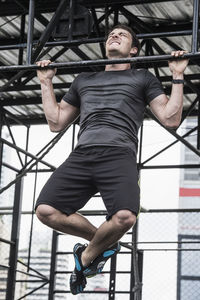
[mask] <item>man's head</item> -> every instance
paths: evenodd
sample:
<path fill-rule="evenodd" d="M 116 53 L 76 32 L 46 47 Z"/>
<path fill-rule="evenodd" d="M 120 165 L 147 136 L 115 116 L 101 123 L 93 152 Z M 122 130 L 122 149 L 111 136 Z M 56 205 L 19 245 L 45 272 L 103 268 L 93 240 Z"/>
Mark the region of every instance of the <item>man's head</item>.
<path fill-rule="evenodd" d="M 108 58 L 111 57 L 129 57 L 136 56 L 139 54 L 140 48 L 140 44 L 138 39 L 136 35 L 131 28 L 125 25 L 117 25 L 110 29 L 106 38 L 106 54 Z"/>

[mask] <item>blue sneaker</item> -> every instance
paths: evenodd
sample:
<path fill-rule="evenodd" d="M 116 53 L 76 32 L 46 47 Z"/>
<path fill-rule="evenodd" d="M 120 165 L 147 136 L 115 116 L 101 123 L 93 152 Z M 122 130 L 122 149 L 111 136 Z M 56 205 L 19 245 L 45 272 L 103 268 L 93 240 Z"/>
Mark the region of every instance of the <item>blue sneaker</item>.
<path fill-rule="evenodd" d="M 73 253 L 75 261 L 75 268 L 70 277 L 70 290 L 73 295 L 76 295 L 82 292 L 83 292 L 87 282 L 84 274 L 83 273 L 84 268 L 81 261 L 81 257 L 82 253 L 86 247 L 88 245 L 83 245 L 79 243 L 78 243 L 74 245 Z"/>
<path fill-rule="evenodd" d="M 102 253 L 87 267 L 83 270 L 83 274 L 87 277 L 92 277 L 102 272 L 104 266 L 107 260 L 111 257 L 115 255 L 120 251 L 121 247 L 118 241 L 117 243 L 110 248 L 106 250 Z"/>

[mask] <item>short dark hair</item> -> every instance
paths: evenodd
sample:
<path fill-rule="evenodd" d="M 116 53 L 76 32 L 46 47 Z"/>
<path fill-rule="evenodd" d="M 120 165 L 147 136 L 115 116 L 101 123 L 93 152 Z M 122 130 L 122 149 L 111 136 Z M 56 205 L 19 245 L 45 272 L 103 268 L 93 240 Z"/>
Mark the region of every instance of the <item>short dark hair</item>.
<path fill-rule="evenodd" d="M 132 29 L 132 28 L 124 24 L 118 24 L 109 29 L 107 34 L 106 36 L 106 40 L 107 40 L 110 33 L 115 29 L 123 29 L 127 31 L 131 34 L 132 38 L 132 47 L 136 47 L 138 50 L 135 56 L 138 56 L 140 51 L 141 46 L 140 45 L 139 39 L 138 39 L 136 34 Z"/>

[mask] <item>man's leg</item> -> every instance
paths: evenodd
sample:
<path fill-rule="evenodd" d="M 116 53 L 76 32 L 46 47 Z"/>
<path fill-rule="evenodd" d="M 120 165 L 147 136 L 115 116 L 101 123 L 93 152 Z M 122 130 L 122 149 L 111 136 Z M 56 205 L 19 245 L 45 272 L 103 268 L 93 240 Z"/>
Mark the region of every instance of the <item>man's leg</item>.
<path fill-rule="evenodd" d="M 67 215 L 52 207 L 48 205 L 44 204 L 40 204 L 37 208 L 36 210 L 36 214 L 37 216 L 41 222 L 55 230 L 72 235 L 81 237 L 89 241 L 91 241 L 93 238 L 97 230 L 97 228 L 90 223 L 85 217 L 77 213 L 72 214 L 68 216 Z"/>
<path fill-rule="evenodd" d="M 117 242 L 135 223 L 136 221 L 136 216 L 131 211 L 127 210 L 121 210 L 112 216 L 112 217 L 109 221 L 105 221 L 96 231 L 96 232 L 93 238 L 90 242 L 88 246 L 82 253 L 82 258 L 81 256 L 83 266 L 87 266 L 100 254 L 106 249 Z"/>
<path fill-rule="evenodd" d="M 109 221 L 105 221 L 98 229 L 93 225 L 84 217 L 77 213 L 68 216 L 48 205 L 41 204 L 37 208 L 36 213 L 41 222 L 50 227 L 58 231 L 76 236 L 82 237 L 90 242 L 87 248 L 83 251 L 82 256 L 82 262 L 83 266 L 87 266 L 101 253 L 106 249 L 115 243 L 134 225 L 136 221 L 136 217 L 131 211 L 127 210 L 121 210 L 116 213 L 112 217 Z"/>

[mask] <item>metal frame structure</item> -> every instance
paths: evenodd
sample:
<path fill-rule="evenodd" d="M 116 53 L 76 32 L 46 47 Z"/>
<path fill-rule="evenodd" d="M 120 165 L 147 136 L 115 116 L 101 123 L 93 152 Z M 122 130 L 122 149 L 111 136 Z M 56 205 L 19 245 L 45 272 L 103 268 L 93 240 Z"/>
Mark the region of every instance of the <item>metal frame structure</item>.
<path fill-rule="evenodd" d="M 36 91 L 40 88 L 38 84 L 29 84 L 35 76 L 35 71 L 38 67 L 33 63 L 45 56 L 53 47 L 62 46 L 62 49 L 52 56 L 52 61 L 58 60 L 69 48 L 81 59 L 71 62 L 55 62 L 50 65 L 59 69 L 57 75 L 75 74 L 85 71 L 94 70 L 98 71 L 111 62 L 105 58 L 104 40 L 103 36 L 108 29 L 110 17 L 114 19 L 113 24 L 118 24 L 120 13 L 127 19 L 129 24 L 135 26 L 144 52 L 144 56 L 127 59 L 120 59 L 113 61 L 117 63 L 130 62 L 136 67 L 153 68 L 155 73 L 164 86 L 166 94 L 170 93 L 171 76 L 161 76 L 159 69 L 167 66 L 167 61 L 170 57 L 157 42 L 158 38 L 174 49 L 179 49 L 178 45 L 168 38 L 183 36 L 191 36 L 191 48 L 189 53 L 185 55 L 190 61 L 190 66 L 200 66 L 199 61 L 200 53 L 198 48 L 199 42 L 199 0 L 193 0 L 193 18 L 192 23 L 187 21 L 181 24 L 169 25 L 166 32 L 165 26 L 147 26 L 144 21 L 133 14 L 128 10 L 128 6 L 143 4 L 163 3 L 166 1 L 146 0 L 140 1 L 134 0 L 124 1 L 114 0 L 106 1 L 102 0 L 94 1 L 89 0 L 83 1 L 85 6 L 91 11 L 93 17 L 95 30 L 89 38 L 73 39 L 72 34 L 69 35 L 68 40 L 52 40 L 51 35 L 60 18 L 64 9 L 69 5 L 71 14 L 70 22 L 73 22 L 73 0 L 45 1 L 26 0 L 20 1 L 15 0 L 9 8 L 6 2 L 0 2 L 0 16 L 6 16 L 21 15 L 20 40 L 14 39 L 0 40 L 0 51 L 18 50 L 18 65 L 0 65 L 0 77 L 6 81 L 0 88 L 0 93 L 16 91 Z M 0 175 L 2 166 L 8 168 L 16 173 L 16 178 L 5 186 L 0 188 L 0 194 L 15 184 L 14 206 L 12 208 L 6 207 L 0 208 L 3 214 L 7 213 L 13 215 L 11 241 L 0 238 L 0 242 L 10 244 L 9 262 L 7 266 L 0 266 L 8 270 L 6 300 L 14 300 L 14 296 L 16 280 L 16 270 L 18 255 L 18 248 L 21 211 L 21 200 L 23 177 L 30 172 L 36 173 L 41 172 L 51 172 L 56 168 L 44 160 L 45 156 L 64 134 L 66 130 L 58 134 L 43 148 L 35 156 L 28 151 L 29 135 L 29 129 L 32 124 L 40 124 L 46 122 L 42 113 L 35 116 L 17 115 L 9 112 L 8 108 L 14 106 L 27 105 L 38 105 L 42 100 L 35 96 L 23 97 L 19 95 L 16 99 L 4 98 L 0 103 L 0 115 L 1 123 L 0 132 L 2 132 L 2 126 L 7 126 L 12 140 L 12 144 L 0 136 Z M 181 142 L 198 156 L 200 156 L 200 104 L 199 73 L 185 75 L 185 84 L 184 91 L 185 95 L 196 94 L 195 100 L 190 101 L 190 105 L 184 108 L 182 122 L 189 116 L 197 116 L 198 126 L 190 130 L 181 137 L 175 130 L 165 129 L 175 137 L 176 141 L 170 144 L 146 160 L 142 162 L 143 129 L 141 127 L 138 166 L 139 172 L 143 169 L 184 168 L 198 168 L 199 164 L 171 165 L 152 165 L 146 164 L 178 142 Z M 141 289 L 142 285 L 142 267 L 143 253 L 137 249 L 137 229 L 135 228 L 132 234 L 132 245 L 121 244 L 130 250 L 132 254 L 130 293 L 130 300 L 138 300 L 142 299 Z M 27 265 L 27 275 L 33 277 L 41 283 L 40 288 L 49 283 L 49 300 L 53 300 L 57 291 L 55 290 L 56 256 L 60 253 L 56 250 L 59 234 L 53 231 L 50 273 L 49 279 Z M 4 144 L 16 150 L 21 166 L 21 170 L 3 162 L 3 150 Z M 12 125 L 25 125 L 27 130 L 26 149 L 18 147 L 12 134 Z M 100 48 L 103 59 L 90 59 L 78 46 L 88 44 L 98 44 Z M 112 258 L 110 274 L 109 300 L 115 299 L 115 287 L 116 261 Z M 34 23 L 36 19 L 46 27 L 40 37 L 34 37 Z M 190 144 L 185 138 L 197 131 L 197 148 Z M 54 87 L 56 91 L 63 88 L 68 88 L 71 83 L 56 83 Z M 105 9 L 105 13 L 101 17 L 97 18 L 97 12 L 99 8 Z M 25 19 L 28 15 L 28 22 L 27 38 L 25 40 Z M 42 13 L 53 13 L 50 22 L 44 17 Z M 147 109 L 145 117 L 153 119 L 159 123 Z M 46 169 L 38 168 L 38 163 L 43 164 Z M 26 64 L 23 64 L 23 57 L 26 53 Z M 33 219 L 34 211 L 34 205 L 31 214 Z M 101 214 L 105 213 L 93 211 L 92 213 Z M 21 157 L 22 152 L 25 156 L 24 161 Z M 74 145 L 75 135 L 71 144 Z M 30 262 L 30 250 L 28 262 Z M 76 125 L 74 124 L 74 134 Z M 83 212 L 86 216 L 88 212 Z M 31 238 L 29 248 L 31 248 Z"/>

